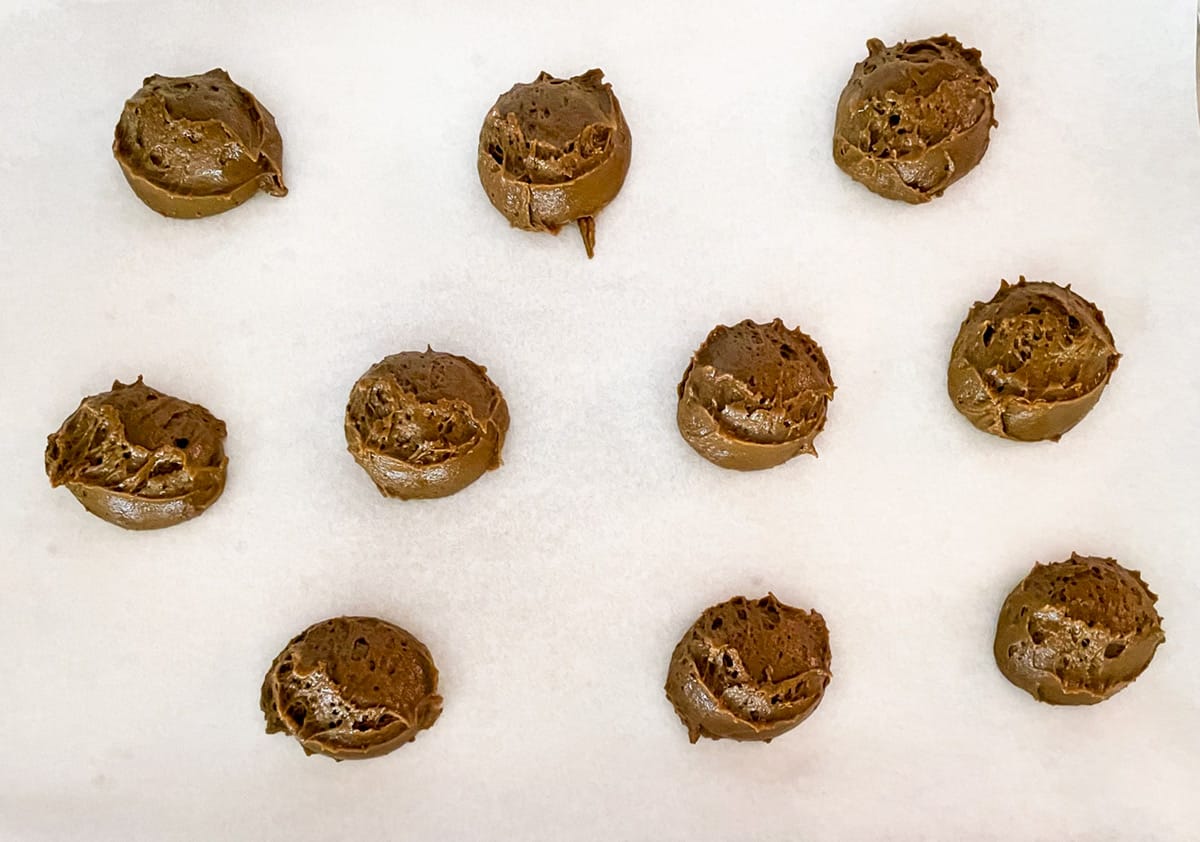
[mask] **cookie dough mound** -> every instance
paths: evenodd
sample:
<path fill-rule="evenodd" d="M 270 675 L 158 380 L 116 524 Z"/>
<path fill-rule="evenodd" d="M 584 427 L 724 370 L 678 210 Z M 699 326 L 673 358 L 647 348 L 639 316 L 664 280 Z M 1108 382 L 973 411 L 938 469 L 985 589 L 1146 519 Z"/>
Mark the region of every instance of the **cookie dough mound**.
<path fill-rule="evenodd" d="M 705 610 L 679 642 L 671 656 L 665 691 L 694 744 L 699 738 L 769 741 L 797 726 L 816 709 L 830 680 L 831 655 L 828 630 L 820 613 L 789 607 L 770 594 L 754 602 L 739 596 Z"/>
<path fill-rule="evenodd" d="M 1047 565 L 1037 564 L 1005 600 L 998 621 L 994 647 L 995 661 L 1006 678 L 1041 701 L 1063 705 L 1082 705 L 1103 702 L 1130 684 L 1145 670 L 1165 637 L 1155 604 L 1157 600 L 1137 571 L 1127 570 L 1111 558 L 1084 557 L 1073 553 L 1069 560 Z"/>
<path fill-rule="evenodd" d="M 1116 368 L 1120 357 L 1100 309 L 1068 288 L 1049 282 L 1028 282 L 1022 277 L 1015 286 L 1002 281 L 1000 289 L 989 302 L 976 302 L 963 323 L 952 349 L 948 372 L 948 392 L 957 410 L 979 429 L 1004 438 L 1026 441 L 1057 440 L 1080 422 L 1097 403 Z"/>
<path fill-rule="evenodd" d="M 49 436 L 45 456 L 46 471 L 53 487 L 65 485 L 90 512 L 126 529 L 144 530 L 172 526 L 197 516 L 211 506 L 224 490 L 228 460 L 223 450 L 226 425 L 201 406 L 162 393 L 146 385 L 140 377 L 130 386 L 115 381 L 110 391 L 87 397 L 54 435 Z"/>
<path fill-rule="evenodd" d="M 235 83 L 223 69 L 215 69 L 203 74 L 184 77 L 149 76 L 142 87 L 126 102 L 115 132 L 113 152 L 131 188 L 150 208 L 166 216 L 192 218 L 217 214 L 238 206 L 261 190 L 279 198 L 288 194 L 282 176 L 282 140 L 272 114 L 248 91 Z"/>
<path fill-rule="evenodd" d="M 428 649 L 409 632 L 383 620 L 369 617 L 338 617 L 313 625 L 291 640 L 275 659 L 267 673 L 262 686 L 260 705 L 266 719 L 266 733 L 285 733 L 297 738 L 306 754 L 322 754 L 338 760 L 369 758 L 386 754 L 415 739 L 418 732 L 434 725 L 442 710 L 442 699 L 437 693 L 438 673 Z"/>
<path fill-rule="evenodd" d="M 631 158 L 631 134 L 611 85 L 603 82 L 603 71 L 595 68 L 580 76 L 560 80 L 543 71 L 533 83 L 516 85 L 498 99 L 485 118 L 479 138 L 478 171 L 482 184 L 492 204 L 513 226 L 526 230 L 556 233 L 564 224 L 577 223 L 589 258 L 594 255 L 595 217 L 617 194 L 625 181 Z"/>
<path fill-rule="evenodd" d="M 443 497 L 454 493 L 475 481 L 485 472 L 498 467 L 509 422 L 508 407 L 499 389 L 486 374 L 486 369 L 463 357 L 428 349 L 424 352 L 404 352 L 386 357 L 361 376 L 350 393 L 344 425 L 348 449 L 385 496 L 403 499 Z"/>
<path fill-rule="evenodd" d="M 857 64 L 840 98 L 836 112 L 833 151 L 835 162 L 843 171 L 878 195 L 915 204 L 929 202 L 978 165 L 989 145 L 991 130 L 995 126 L 993 98 L 998 82 L 982 65 L 979 51 L 965 48 L 956 38 L 943 36 L 886 47 L 878 38 L 867 41 L 868 58 Z"/>
<path fill-rule="evenodd" d="M 693 357 L 678 387 L 677 425 L 682 436 L 697 452 L 718 466 L 740 470 L 756 470 L 774 467 L 800 454 L 817 454 L 812 442 L 825 425 L 827 406 L 835 390 L 828 363 L 819 344 L 798 329 L 788 329 L 779 318 L 765 325 L 746 320 L 731 327 L 719 326 L 713 329 Z"/>

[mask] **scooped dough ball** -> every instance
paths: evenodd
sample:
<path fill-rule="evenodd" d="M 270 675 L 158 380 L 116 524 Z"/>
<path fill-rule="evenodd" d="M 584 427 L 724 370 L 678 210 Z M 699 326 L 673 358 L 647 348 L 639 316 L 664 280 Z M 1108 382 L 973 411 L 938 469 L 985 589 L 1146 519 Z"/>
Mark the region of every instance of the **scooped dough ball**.
<path fill-rule="evenodd" d="M 765 325 L 746 320 L 731 327 L 716 326 L 693 356 L 678 388 L 677 424 L 682 436 L 697 452 L 718 466 L 740 470 L 755 470 L 774 467 L 801 453 L 817 454 L 812 442 L 825 425 L 827 406 L 835 390 L 828 363 L 819 344 L 798 329 L 788 329 L 779 318 Z"/>
<path fill-rule="evenodd" d="M 1084 557 L 1073 553 L 1069 560 L 1047 565 L 1037 564 L 1005 600 L 998 621 L 994 647 L 995 662 L 1008 680 L 1040 701 L 1064 705 L 1093 704 L 1104 701 L 1129 685 L 1145 670 L 1165 637 L 1155 604 L 1157 600 L 1137 571 L 1127 570 L 1111 558 Z"/>
<path fill-rule="evenodd" d="M 261 190 L 280 198 L 288 193 L 282 177 L 282 140 L 272 115 L 250 92 L 235 83 L 224 70 L 215 69 L 203 74 L 184 77 L 149 76 L 142 87 L 126 102 L 114 135 L 113 153 L 132 189 L 150 208 L 166 216 L 191 218 L 213 215 L 234 208 Z"/>
<path fill-rule="evenodd" d="M 501 451 L 509 423 L 508 407 L 499 389 L 486 374 L 486 369 L 464 357 L 428 349 L 424 352 L 404 352 L 386 357 L 361 376 L 350 393 L 344 426 L 348 449 L 385 496 L 403 499 L 443 497 L 454 493 L 501 464 Z"/>
<path fill-rule="evenodd" d="M 140 377 L 130 386 L 115 381 L 110 391 L 87 397 L 54 435 L 49 436 L 45 456 L 46 471 L 54 488 L 65 484 L 89 512 L 126 529 L 144 530 L 172 526 L 197 516 L 210 506 L 224 490 L 228 460 L 223 450 L 226 426 L 202 406 L 152 390 Z"/>
<path fill-rule="evenodd" d="M 533 83 L 515 85 L 498 99 L 485 118 L 479 139 L 478 170 L 481 182 L 492 204 L 517 228 L 556 233 L 564 224 L 577 223 L 589 258 L 594 255 L 595 217 L 617 194 L 625 181 L 631 158 L 631 134 L 611 85 L 603 82 L 603 71 L 595 68 L 580 76 L 560 80 L 543 71 Z"/>
<path fill-rule="evenodd" d="M 678 643 L 671 657 L 665 691 L 694 744 L 699 738 L 769 741 L 797 726 L 816 709 L 830 680 L 831 655 L 828 630 L 822 616 L 815 611 L 805 611 L 780 603 L 772 593 L 754 602 L 740 596 L 706 609 Z"/>
<path fill-rule="evenodd" d="M 886 47 L 878 38 L 867 41 L 868 57 L 856 66 L 840 98 L 836 113 L 833 153 L 836 164 L 851 177 L 882 197 L 913 203 L 926 203 L 943 192 L 977 165 L 988 148 L 994 117 L 993 93 L 999 84 L 981 63 L 979 50 L 967 49 L 955 37 L 943 36 Z"/>
<path fill-rule="evenodd" d="M 338 760 L 368 758 L 383 755 L 413 740 L 419 731 L 432 727 L 442 711 L 442 699 L 437 693 L 438 673 L 427 647 L 407 631 L 383 620 L 369 617 L 338 617 L 313 625 L 291 640 L 274 660 L 262 684 L 260 706 L 266 718 L 267 733 L 283 732 L 297 738 L 306 754 L 320 753 Z"/>
<path fill-rule="evenodd" d="M 948 392 L 956 408 L 978 429 L 1006 438 L 1024 441 L 1056 440 L 1079 423 L 1097 403 L 1116 368 L 1120 357 L 1100 309 L 1068 288 L 1049 282 L 1028 282 L 1022 277 L 1015 286 L 1003 281 L 997 294 L 988 303 L 976 302 L 963 323 L 952 349 L 948 372 Z"/>

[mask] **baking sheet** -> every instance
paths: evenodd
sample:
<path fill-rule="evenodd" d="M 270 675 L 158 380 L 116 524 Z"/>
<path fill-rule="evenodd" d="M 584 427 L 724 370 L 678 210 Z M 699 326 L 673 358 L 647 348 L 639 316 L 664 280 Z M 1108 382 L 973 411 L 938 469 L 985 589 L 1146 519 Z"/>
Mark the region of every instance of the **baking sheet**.
<path fill-rule="evenodd" d="M 1200 207 L 1200 139 L 1195 111 L 1193 6 L 1188 2 L 953 2 L 496 4 L 477 2 L 7 2 L 1 15 L 0 420 L 0 663 L 8 698 L 0 779 L 0 839 L 249 839 L 1194 839 L 1200 822 L 1200 595 L 1196 420 L 1200 409 L 1195 258 Z M 849 181 L 829 160 L 833 104 L 867 38 L 918 38 L 946 31 L 977 47 L 1000 84 L 993 144 L 980 168 L 926 208 L 886 203 Z M 1097 410 L 1059 444 L 1015 445 L 976 433 L 943 394 L 947 351 L 967 307 L 1018 274 L 1069 283 L 1104 309 L 1125 358 Z M 82 397 L 143 373 L 154 387 L 201 402 L 229 423 L 231 467 L 226 494 L 202 519 L 154 534 L 127 534 L 95 519 L 43 476 L 43 442 Z M 488 204 L 474 174 L 475 140 L 485 109 L 514 82 L 597 66 L 607 71 L 633 129 L 634 161 L 623 193 L 599 218 L 597 259 L 588 262 L 574 231 L 556 238 L 513 231 Z M 273 654 L 300 628 L 337 613 L 379 614 L 426 641 L 443 673 L 444 716 L 414 743 L 381 760 L 335 764 L 263 731 L 257 688 Z M 1035 560 L 1056 561 L 1075 551 L 1113 556 L 1142 571 L 1160 597 L 1168 640 L 1137 685 L 1094 709 L 1038 706 L 998 675 L 989 648 L 999 602 Z M 202 221 L 165 221 L 133 198 L 108 150 L 123 100 L 151 73 L 188 74 L 221 65 L 272 109 L 283 133 L 289 194 Z M 407 504 L 383 500 L 345 451 L 340 419 L 351 383 L 376 359 L 428 343 L 487 364 L 514 417 L 502 468 L 449 500 Z M 661 690 L 670 648 L 701 608 L 732 595 L 766 593 L 823 612 L 832 630 L 834 680 L 818 713 L 770 746 L 688 741 Z M 819 339 L 839 387 L 816 458 L 750 476 L 719 470 L 695 456 L 674 431 L 674 388 L 690 353 L 714 324 L 779 315 Z"/>

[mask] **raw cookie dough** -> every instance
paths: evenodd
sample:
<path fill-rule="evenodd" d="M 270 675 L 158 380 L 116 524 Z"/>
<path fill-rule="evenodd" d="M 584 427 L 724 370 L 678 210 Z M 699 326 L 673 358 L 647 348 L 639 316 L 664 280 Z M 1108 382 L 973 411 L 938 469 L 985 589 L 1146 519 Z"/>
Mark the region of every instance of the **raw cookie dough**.
<path fill-rule="evenodd" d="M 665 691 L 688 732 L 691 743 L 700 738 L 769 741 L 800 724 L 816 709 L 831 678 L 829 633 L 823 618 L 817 611 L 805 611 L 780 603 L 772 593 L 754 602 L 739 596 L 705 610 L 673 650 Z"/>
<path fill-rule="evenodd" d="M 994 653 L 998 667 L 1008 680 L 1040 701 L 1066 705 L 1096 704 L 1110 697 L 1134 681 L 1150 663 L 1158 646 L 1166 639 L 1155 606 L 1156 598 L 1136 571 L 1125 569 L 1113 559 L 1073 555 L 1068 561 L 1036 566 L 1005 600 L 997 625 Z"/>
<path fill-rule="evenodd" d="M 222 446 L 227 427 L 204 407 L 161 393 L 145 385 L 141 377 L 131 386 L 114 381 L 112 390 L 85 398 L 74 412 L 48 440 L 45 456 L 46 471 L 54 488 L 65 484 L 88 511 L 120 527 L 141 530 L 172 526 L 201 514 L 222 494 L 228 461 Z"/>
<path fill-rule="evenodd" d="M 975 167 L 988 149 L 990 129 L 995 126 L 993 94 L 999 84 L 981 64 L 979 51 L 966 48 L 950 35 L 886 47 L 878 38 L 867 41 L 868 57 L 856 65 L 838 103 L 832 152 L 838 166 L 857 181 L 881 196 L 911 203 L 928 202 Z"/>
<path fill-rule="evenodd" d="M 288 194 L 282 178 L 282 140 L 272 115 L 251 93 L 233 82 L 225 70 L 215 69 L 203 74 L 184 77 L 149 76 L 142 87 L 126 103 L 115 132 L 113 152 L 134 192 L 152 209 L 167 216 L 192 218 L 213 215 L 237 207 L 261 189 L 278 198 Z"/>
<path fill-rule="evenodd" d="M 798 329 L 788 329 L 779 318 L 765 325 L 746 320 L 731 327 L 717 326 L 694 354 L 678 388 L 677 425 L 684 439 L 702 456 L 721 467 L 745 470 L 769 469 L 801 453 L 817 454 L 812 442 L 825 425 L 827 405 L 835 390 L 828 363 L 818 343 Z"/>
<path fill-rule="evenodd" d="M 508 407 L 499 389 L 486 374 L 486 369 L 463 357 L 428 349 L 424 352 L 404 352 L 386 357 L 361 376 L 351 391 L 345 417 L 345 434 L 349 450 L 385 496 L 403 499 L 444 497 L 458 491 L 501 464 L 501 451 L 509 423 Z"/>
<path fill-rule="evenodd" d="M 978 429 L 1006 438 L 1024 441 L 1057 440 L 1081 421 L 1097 403 L 1120 358 L 1099 308 L 1067 288 L 1048 282 L 1028 282 L 1022 277 L 1015 286 L 1004 281 L 990 302 L 976 302 L 963 323 L 953 346 L 948 371 L 948 392 L 956 408 Z"/>
<path fill-rule="evenodd" d="M 367 617 L 338 617 L 313 625 L 291 640 L 275 659 L 263 680 L 260 705 L 266 719 L 266 733 L 284 732 L 296 738 L 306 754 L 320 753 L 338 760 L 368 758 L 383 755 L 413 740 L 418 732 L 433 725 L 441 713 L 443 699 L 437 693 L 438 672 L 427 647 L 407 631 L 383 620 Z"/>
<path fill-rule="evenodd" d="M 543 71 L 533 83 L 515 85 L 498 99 L 483 121 L 478 148 L 478 173 L 491 202 L 516 228 L 556 233 L 564 224 L 577 223 L 589 258 L 594 254 L 595 216 L 617 195 L 626 177 L 631 155 L 631 133 L 610 84 L 602 82 L 603 71 L 595 69 L 569 79 L 558 79 Z"/>

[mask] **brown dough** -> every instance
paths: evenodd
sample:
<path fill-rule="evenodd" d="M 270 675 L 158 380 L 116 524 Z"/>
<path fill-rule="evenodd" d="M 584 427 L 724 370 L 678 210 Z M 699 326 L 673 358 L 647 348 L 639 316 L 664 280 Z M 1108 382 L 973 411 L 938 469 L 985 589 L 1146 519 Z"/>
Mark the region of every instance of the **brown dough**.
<path fill-rule="evenodd" d="M 688 732 L 691 743 L 700 738 L 769 741 L 797 726 L 816 709 L 831 678 L 829 633 L 822 616 L 817 611 L 805 611 L 787 606 L 770 594 L 754 602 L 739 596 L 705 610 L 673 650 L 665 691 Z"/>
<path fill-rule="evenodd" d="M 926 203 L 943 192 L 977 165 L 988 148 L 991 128 L 995 126 L 993 98 L 998 82 L 981 64 L 979 51 L 966 48 L 952 36 L 943 36 L 886 47 L 878 38 L 867 41 L 868 57 L 856 65 L 838 103 L 832 152 L 839 167 L 857 181 L 881 196 L 911 203 Z"/>
<path fill-rule="evenodd" d="M 603 71 L 596 69 L 569 79 L 558 79 L 543 71 L 533 83 L 515 85 L 498 99 L 485 118 L 480 134 L 477 172 L 491 202 L 516 228 L 557 233 L 562 226 L 575 222 L 579 227 L 589 258 L 594 254 L 595 216 L 617 195 L 626 177 L 631 157 L 631 133 L 610 84 L 602 82 Z"/>
<path fill-rule="evenodd" d="M 999 668 L 1008 680 L 1040 701 L 1063 705 L 1095 704 L 1111 697 L 1134 681 L 1150 663 L 1158 646 L 1166 639 L 1155 606 L 1156 598 L 1136 571 L 1125 569 L 1113 559 L 1073 555 L 1068 561 L 1036 566 L 1005 600 L 997 625 L 994 653 Z"/>
<path fill-rule="evenodd" d="M 413 740 L 419 731 L 431 727 L 440 716 L 443 700 L 437 693 L 438 673 L 427 647 L 404 629 L 379 619 L 367 617 L 338 617 L 313 625 L 291 640 L 275 659 L 263 680 L 260 705 L 266 718 L 268 734 L 282 732 L 297 738 L 306 754 L 320 753 L 338 760 L 368 758 L 383 755 Z"/>
<path fill-rule="evenodd" d="M 225 484 L 227 460 L 222 446 L 227 427 L 202 406 L 163 394 L 145 385 L 140 376 L 134 384 L 113 383 L 112 390 L 85 398 L 74 412 L 48 440 L 45 456 L 46 471 L 54 488 L 65 484 L 89 512 L 126 529 L 144 530 L 171 526 L 200 515 L 221 495 Z"/>
<path fill-rule="evenodd" d="M 988 303 L 976 302 L 963 323 L 952 349 L 948 372 L 948 392 L 956 408 L 977 428 L 1004 438 L 1026 441 L 1057 440 L 1081 421 L 1097 403 L 1120 359 L 1100 309 L 1068 288 L 1047 282 L 1028 282 L 1022 277 L 1015 286 L 1003 281 L 997 294 Z"/>
<path fill-rule="evenodd" d="M 428 349 L 424 352 L 404 352 L 387 357 L 363 374 L 352 388 L 344 420 L 348 449 L 385 496 L 403 499 L 444 497 L 458 491 L 501 464 L 501 451 L 509 423 L 508 407 L 499 389 L 486 374 L 486 369 L 463 357 Z"/>
<path fill-rule="evenodd" d="M 779 318 L 765 325 L 746 320 L 731 327 L 719 326 L 713 329 L 693 357 L 678 387 L 677 425 L 683 438 L 700 454 L 718 466 L 742 470 L 755 470 L 773 467 L 801 453 L 817 454 L 812 442 L 825 425 L 827 405 L 835 390 L 828 363 L 819 345 L 802 331 L 785 327 Z"/>
<path fill-rule="evenodd" d="M 282 140 L 271 113 L 247 90 L 234 83 L 224 70 L 215 69 L 203 74 L 184 77 L 149 76 L 142 87 L 126 102 L 114 135 L 113 153 L 134 192 L 152 209 L 167 216 L 192 218 L 213 215 L 240 205 L 261 189 L 278 198 L 288 194 L 282 178 Z"/>

